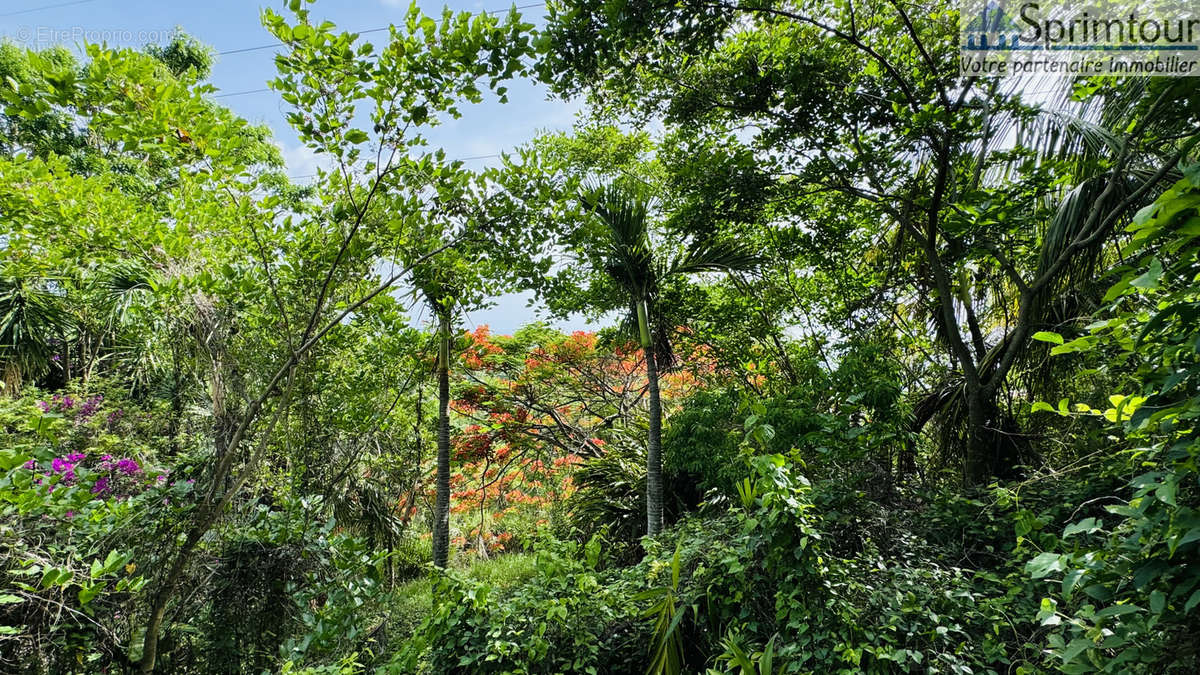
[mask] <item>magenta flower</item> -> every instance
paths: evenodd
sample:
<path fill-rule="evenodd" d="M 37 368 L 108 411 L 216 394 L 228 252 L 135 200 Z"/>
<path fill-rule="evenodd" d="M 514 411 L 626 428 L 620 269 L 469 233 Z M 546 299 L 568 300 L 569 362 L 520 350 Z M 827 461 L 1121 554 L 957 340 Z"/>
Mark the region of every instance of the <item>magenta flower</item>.
<path fill-rule="evenodd" d="M 139 474 L 142 470 L 135 460 L 127 458 L 123 458 L 117 462 L 116 469 L 127 476 L 133 476 Z"/>
<path fill-rule="evenodd" d="M 78 413 L 78 419 L 87 420 L 96 413 L 103 401 L 103 396 L 99 394 L 90 397 L 82 404 Z"/>
<path fill-rule="evenodd" d="M 98 496 L 103 496 L 107 494 L 109 490 L 109 477 L 100 477 L 95 483 L 92 488 L 92 493 Z"/>

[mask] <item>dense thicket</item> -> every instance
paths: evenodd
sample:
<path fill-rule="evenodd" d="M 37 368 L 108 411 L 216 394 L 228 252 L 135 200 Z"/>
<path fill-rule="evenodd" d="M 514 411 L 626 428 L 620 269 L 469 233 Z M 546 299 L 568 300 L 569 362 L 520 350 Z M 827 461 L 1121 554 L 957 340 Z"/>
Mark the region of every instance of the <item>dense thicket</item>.
<path fill-rule="evenodd" d="M 1200 412 L 1200 94 L 1196 78 L 963 79 L 956 69 L 958 10 L 948 2 L 556 0 L 537 29 L 519 16 L 410 13 L 378 46 L 338 29 L 295 0 L 263 22 L 284 47 L 272 85 L 300 139 L 332 167 L 304 186 L 289 182 L 270 134 L 214 102 L 208 50 L 183 34 L 142 52 L 91 47 L 83 54 L 0 45 L 0 488 L 0 670 L 19 673 L 696 673 L 1192 673 L 1200 670 L 1200 442 L 1195 425 Z M 574 130 L 515 140 L 500 166 L 476 173 L 429 145 L 428 131 L 526 76 L 586 105 Z M 567 333 L 536 320 L 506 336 L 469 323 L 470 312 L 519 290 L 548 318 L 590 317 L 604 328 Z"/>

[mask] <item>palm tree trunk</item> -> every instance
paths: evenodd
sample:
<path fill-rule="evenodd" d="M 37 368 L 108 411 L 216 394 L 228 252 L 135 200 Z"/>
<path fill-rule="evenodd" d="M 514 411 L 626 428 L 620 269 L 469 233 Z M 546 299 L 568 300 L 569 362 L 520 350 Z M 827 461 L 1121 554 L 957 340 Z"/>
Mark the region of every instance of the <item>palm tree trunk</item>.
<path fill-rule="evenodd" d="M 441 568 L 446 567 L 448 561 L 449 539 L 450 488 L 449 484 L 450 462 L 450 449 L 448 412 L 449 400 L 449 359 L 450 319 L 449 314 L 444 312 L 440 314 L 439 337 L 438 380 L 439 393 L 438 410 L 436 493 L 432 538 L 433 558 L 434 565 Z"/>
<path fill-rule="evenodd" d="M 663 525 L 663 498 L 661 440 L 662 412 L 657 367 L 645 303 L 641 302 L 637 307 L 641 339 L 646 361 L 648 384 L 649 425 L 647 449 L 647 476 L 646 481 L 647 503 L 647 534 L 653 536 L 661 532 Z"/>
<path fill-rule="evenodd" d="M 4 369 L 2 381 L 0 381 L 4 393 L 13 398 L 19 398 L 22 381 L 20 368 L 14 362 L 9 362 Z"/>

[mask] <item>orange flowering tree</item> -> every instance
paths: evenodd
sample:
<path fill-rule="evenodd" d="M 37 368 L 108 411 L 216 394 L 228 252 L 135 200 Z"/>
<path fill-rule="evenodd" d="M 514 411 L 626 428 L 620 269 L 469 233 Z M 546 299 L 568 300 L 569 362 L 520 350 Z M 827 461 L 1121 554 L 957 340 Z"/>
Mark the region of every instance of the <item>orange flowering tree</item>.
<path fill-rule="evenodd" d="M 486 325 L 465 333 L 457 343 L 456 379 L 451 404 L 454 425 L 451 511 L 457 519 L 459 535 L 452 538 L 452 544 L 484 554 L 505 550 L 539 528 L 563 522 L 566 499 L 576 491 L 571 479 L 575 468 L 587 458 L 603 453 L 610 438 L 627 430 L 645 428 L 647 381 L 643 351 L 632 341 L 606 339 L 597 333 L 578 331 L 567 335 L 535 323 L 510 336 L 493 336 Z M 702 345 L 663 378 L 664 399 L 675 402 L 696 390 L 713 374 L 713 362 Z"/>

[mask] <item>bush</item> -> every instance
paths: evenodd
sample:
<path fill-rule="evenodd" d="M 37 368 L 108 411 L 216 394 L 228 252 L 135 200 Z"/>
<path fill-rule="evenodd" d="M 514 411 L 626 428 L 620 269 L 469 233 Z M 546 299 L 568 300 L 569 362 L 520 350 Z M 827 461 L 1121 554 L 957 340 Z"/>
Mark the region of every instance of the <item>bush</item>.
<path fill-rule="evenodd" d="M 301 547 L 295 544 L 280 544 L 243 537 L 226 543 L 218 558 L 218 565 L 215 571 L 208 619 L 205 628 L 206 645 L 204 649 L 209 673 L 257 673 L 272 666 L 282 640 L 295 628 L 298 611 L 289 594 L 289 587 L 302 582 L 308 566 Z"/>
<path fill-rule="evenodd" d="M 432 555 L 431 540 L 417 537 L 403 537 L 395 546 L 392 553 L 392 570 L 396 581 L 407 581 L 423 576 L 427 567 L 432 561 Z"/>
<path fill-rule="evenodd" d="M 715 519 L 690 518 L 651 548 L 651 557 L 638 566 L 647 578 L 664 565 L 668 544 L 679 541 L 681 578 L 677 598 L 686 672 L 701 672 L 728 648 L 721 636 L 736 635 L 760 646 L 772 640 L 776 663 L 789 673 L 984 672 L 1010 663 L 1011 624 L 1001 611 L 1008 599 L 999 580 L 956 567 L 938 551 L 889 520 L 889 515 L 841 482 L 810 485 L 783 456 L 756 457 L 755 479 L 745 485 L 743 505 Z"/>
<path fill-rule="evenodd" d="M 630 564 L 642 554 L 637 542 L 646 532 L 645 485 L 646 463 L 644 449 L 632 442 L 615 442 L 608 445 L 604 453 L 586 460 L 576 471 L 573 480 L 578 489 L 571 497 L 568 503 L 572 523 L 583 541 L 599 536 L 611 541 L 609 557 L 619 563 Z"/>
<path fill-rule="evenodd" d="M 582 548 L 574 543 L 546 542 L 537 556 L 537 575 L 527 582 L 506 590 L 449 570 L 439 576 L 433 593 L 438 602 L 415 636 L 404 647 L 389 667 L 389 672 L 480 673 L 580 673 L 637 672 L 644 661 L 646 635 L 633 597 L 635 587 L 597 571 L 600 555 L 600 540 L 594 539 Z"/>
<path fill-rule="evenodd" d="M 738 452 L 742 436 L 738 411 L 740 398 L 732 388 L 717 392 L 702 391 L 688 398 L 680 411 L 672 415 L 663 438 L 665 491 L 678 511 L 690 510 L 697 505 L 711 489 L 730 498 L 736 497 L 735 484 L 745 476 L 746 470 Z"/>

